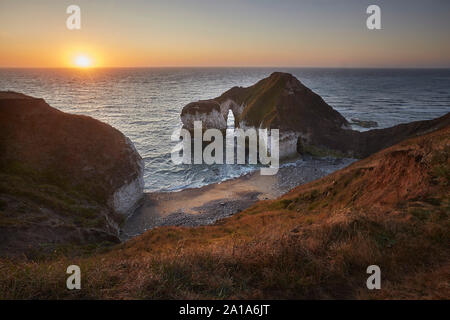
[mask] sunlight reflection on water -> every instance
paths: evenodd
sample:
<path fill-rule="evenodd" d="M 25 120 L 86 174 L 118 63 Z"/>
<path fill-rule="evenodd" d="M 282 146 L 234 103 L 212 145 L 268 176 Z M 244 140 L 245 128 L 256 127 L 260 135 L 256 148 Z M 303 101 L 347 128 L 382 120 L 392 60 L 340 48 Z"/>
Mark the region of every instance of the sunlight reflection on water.
<path fill-rule="evenodd" d="M 274 71 L 283 71 L 292 73 L 303 83 L 323 97 L 325 101 L 344 115 L 347 119 L 354 118 L 377 121 L 381 127 L 388 127 L 399 123 L 434 118 L 450 111 L 450 70 L 315 69 L 223 68 L 142 68 L 138 69 L 91 69 L 87 70 L 65 69 L 0 69 L 0 90 L 12 90 L 43 98 L 52 106 L 66 112 L 88 115 L 110 124 L 120 130 L 132 140 L 145 161 L 146 191 L 167 190 L 199 186 L 239 176 L 252 170 L 253 166 L 228 165 L 224 166 L 186 165 L 174 166 L 170 159 L 170 152 L 175 143 L 169 142 L 173 130 L 181 126 L 179 115 L 183 106 L 192 101 L 216 97 L 233 86 L 248 86 L 269 75 Z"/>

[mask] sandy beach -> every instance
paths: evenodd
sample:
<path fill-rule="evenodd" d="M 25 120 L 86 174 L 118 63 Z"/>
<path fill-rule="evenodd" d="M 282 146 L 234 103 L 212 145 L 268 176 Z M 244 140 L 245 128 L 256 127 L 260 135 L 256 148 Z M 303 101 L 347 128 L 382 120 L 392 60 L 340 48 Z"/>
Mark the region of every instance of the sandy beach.
<path fill-rule="evenodd" d="M 315 159 L 299 160 L 281 167 L 275 176 L 261 176 L 259 170 L 237 178 L 219 183 L 207 185 L 200 188 L 185 189 L 177 192 L 163 192 L 145 193 L 142 205 L 126 222 L 120 234 L 123 240 L 141 234 L 147 230 L 160 226 L 195 226 L 211 224 L 220 219 L 228 217 L 249 207 L 257 201 L 276 198 L 287 192 L 296 186 L 318 179 L 351 164 L 355 159 Z"/>

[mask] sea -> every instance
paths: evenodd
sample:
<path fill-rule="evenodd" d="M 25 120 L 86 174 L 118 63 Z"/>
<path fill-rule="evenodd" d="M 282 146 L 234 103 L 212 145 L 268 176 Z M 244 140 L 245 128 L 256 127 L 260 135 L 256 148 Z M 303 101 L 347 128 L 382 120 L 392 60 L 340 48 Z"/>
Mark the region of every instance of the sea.
<path fill-rule="evenodd" d="M 171 160 L 171 152 L 177 143 L 170 140 L 172 133 L 181 128 L 180 111 L 189 102 L 216 97 L 233 86 L 250 86 L 275 71 L 292 73 L 305 85 L 317 93 L 330 105 L 348 119 L 371 120 L 378 122 L 380 129 L 406 122 L 436 118 L 450 112 L 450 69 L 339 69 L 317 68 L 100 68 L 96 69 L 0 69 L 0 90 L 10 90 L 45 99 L 52 106 L 64 112 L 87 115 L 107 123 L 121 131 L 132 140 L 145 163 L 145 192 L 173 191 L 197 187 L 238 177 L 259 168 L 254 165 L 176 165 Z M 295 159 L 281 165 L 302 166 L 308 159 Z M 355 130 L 368 130 L 354 126 Z"/>

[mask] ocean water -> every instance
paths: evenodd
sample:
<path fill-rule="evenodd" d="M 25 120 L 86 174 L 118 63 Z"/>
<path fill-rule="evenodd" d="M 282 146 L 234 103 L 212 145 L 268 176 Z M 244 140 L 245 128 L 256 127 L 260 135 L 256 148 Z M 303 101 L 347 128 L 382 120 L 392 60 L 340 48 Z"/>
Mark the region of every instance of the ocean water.
<path fill-rule="evenodd" d="M 173 165 L 169 154 L 176 143 L 169 140 L 172 132 L 181 127 L 180 114 L 182 107 L 192 101 L 216 97 L 233 86 L 249 86 L 276 71 L 290 72 L 348 119 L 376 120 L 381 128 L 412 121 L 430 119 L 443 115 L 450 111 L 450 69 L 369 69 L 255 68 L 138 68 L 134 69 L 95 69 L 87 70 L 65 69 L 0 69 L 0 90 L 13 90 L 44 99 L 52 106 L 66 112 L 88 115 L 105 122 L 118 129 L 132 140 L 145 162 L 145 177 L 146 191 L 166 191 L 200 186 L 239 176 L 255 169 L 255 166 L 241 165 Z"/>

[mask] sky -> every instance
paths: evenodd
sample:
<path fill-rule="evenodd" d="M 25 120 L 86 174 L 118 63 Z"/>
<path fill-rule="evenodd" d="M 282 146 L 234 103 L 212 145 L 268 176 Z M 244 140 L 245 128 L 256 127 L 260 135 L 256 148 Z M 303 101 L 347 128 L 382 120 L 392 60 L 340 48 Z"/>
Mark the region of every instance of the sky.
<path fill-rule="evenodd" d="M 229 66 L 350 67 L 450 67 L 450 0 L 390 0 L 386 1 L 368 0 L 220 0 L 154 0 L 53 0 L 0 0 L 0 67 L 74 67 L 76 58 L 81 55 L 87 58 L 97 67 Z M 73 3 L 81 8 L 81 30 L 69 30 L 66 26 L 66 8 Z M 370 4 L 377 4 L 381 10 L 381 30 L 369 30 L 366 26 L 367 15 L 366 10 Z"/>

